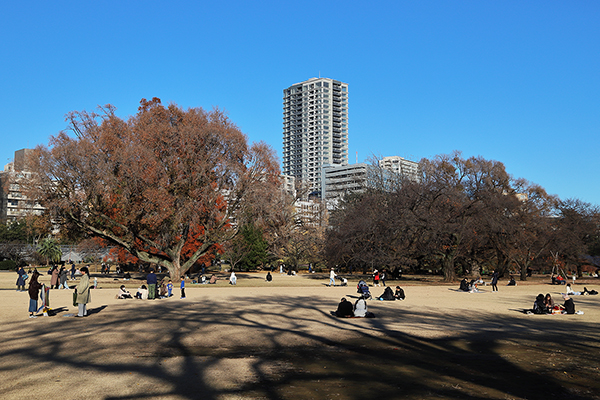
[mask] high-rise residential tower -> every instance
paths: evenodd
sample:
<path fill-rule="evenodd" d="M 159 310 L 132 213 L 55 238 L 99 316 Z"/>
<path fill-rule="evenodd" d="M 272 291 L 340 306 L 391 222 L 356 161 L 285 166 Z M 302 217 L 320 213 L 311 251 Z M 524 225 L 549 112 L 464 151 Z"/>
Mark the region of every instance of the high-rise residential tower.
<path fill-rule="evenodd" d="M 318 192 L 321 188 L 321 168 L 323 164 L 342 165 L 348 164 L 348 84 L 328 78 L 313 78 L 293 85 L 283 91 L 283 174 L 296 177 L 309 187 L 311 191 Z"/>

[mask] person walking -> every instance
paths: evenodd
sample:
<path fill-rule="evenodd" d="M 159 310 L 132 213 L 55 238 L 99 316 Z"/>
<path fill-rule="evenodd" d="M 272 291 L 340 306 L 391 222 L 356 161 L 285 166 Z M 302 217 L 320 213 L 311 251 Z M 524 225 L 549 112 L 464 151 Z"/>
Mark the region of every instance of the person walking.
<path fill-rule="evenodd" d="M 19 292 L 25 291 L 25 285 L 27 277 L 27 275 L 23 267 L 19 267 L 21 268 L 17 269 L 18 278 L 16 282 L 17 287 L 17 291 L 21 291 Z"/>
<path fill-rule="evenodd" d="M 156 293 L 157 277 L 155 273 L 153 268 L 151 268 L 149 274 L 147 275 L 148 293 L 148 299 L 155 299 L 156 297 Z"/>
<path fill-rule="evenodd" d="M 337 276 L 334 270 L 334 268 L 331 268 L 330 273 L 329 287 L 334 286 L 336 285 L 335 281 L 335 277 Z"/>
<path fill-rule="evenodd" d="M 492 276 L 491 284 L 492 286 L 492 291 L 498 291 L 498 289 L 497 285 L 499 277 L 499 274 L 496 269 L 493 273 Z"/>
<path fill-rule="evenodd" d="M 87 304 L 91 302 L 90 283 L 90 276 L 88 266 L 81 268 L 82 277 L 77 287 L 77 295 L 76 302 L 78 305 L 78 317 L 82 317 L 87 316 Z"/>

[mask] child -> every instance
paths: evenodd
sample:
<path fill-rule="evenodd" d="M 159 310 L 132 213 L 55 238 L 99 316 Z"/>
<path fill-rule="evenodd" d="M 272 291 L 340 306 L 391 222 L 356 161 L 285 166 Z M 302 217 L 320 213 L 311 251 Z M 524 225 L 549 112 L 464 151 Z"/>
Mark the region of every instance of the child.
<path fill-rule="evenodd" d="M 173 285 L 171 280 L 169 280 L 167 286 L 167 297 L 171 297 L 173 295 L 172 293 Z"/>
<path fill-rule="evenodd" d="M 180 286 L 181 292 L 181 299 L 185 299 L 185 280 L 184 276 L 181 276 L 181 282 Z"/>

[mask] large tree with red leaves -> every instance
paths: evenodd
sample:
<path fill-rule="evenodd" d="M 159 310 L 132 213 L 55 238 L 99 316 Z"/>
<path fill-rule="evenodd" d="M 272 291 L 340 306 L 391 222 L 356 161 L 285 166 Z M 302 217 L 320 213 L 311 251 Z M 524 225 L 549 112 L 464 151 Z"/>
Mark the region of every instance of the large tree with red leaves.
<path fill-rule="evenodd" d="M 121 247 L 141 260 L 163 266 L 168 269 L 172 277 L 180 276 L 205 254 L 216 251 L 220 245 L 235 236 L 246 219 L 261 220 L 262 212 L 269 209 L 263 202 L 279 183 L 279 170 L 274 151 L 263 142 L 249 146 L 245 135 L 218 109 L 208 112 L 200 108 L 182 109 L 175 105 L 163 106 L 158 98 L 142 100 L 137 114 L 126 120 L 116 117 L 114 106 L 104 106 L 98 113 L 74 112 L 66 116 L 70 128 L 51 138 L 48 147 L 38 146 L 35 159 L 37 164 L 34 194 L 56 219 Z"/>

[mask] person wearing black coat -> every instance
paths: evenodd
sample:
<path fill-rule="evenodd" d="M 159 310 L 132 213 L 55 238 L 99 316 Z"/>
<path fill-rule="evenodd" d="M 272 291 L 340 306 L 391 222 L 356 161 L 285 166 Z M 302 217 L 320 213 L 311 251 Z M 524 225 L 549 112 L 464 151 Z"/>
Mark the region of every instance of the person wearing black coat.
<path fill-rule="evenodd" d="M 36 318 L 35 314 L 38 310 L 37 304 L 39 296 L 39 292 L 42 286 L 38 281 L 39 274 L 36 270 L 32 276 L 29 285 L 28 291 L 30 299 L 29 306 L 29 318 Z"/>
<path fill-rule="evenodd" d="M 348 301 L 347 300 L 346 298 L 342 298 L 335 313 L 337 317 L 348 318 L 352 317 L 354 316 L 352 303 Z"/>
<path fill-rule="evenodd" d="M 571 298 L 567 295 L 566 295 L 563 297 L 565 301 L 563 305 L 563 307 L 566 312 L 566 314 L 575 314 L 575 308 L 574 303 L 572 298 Z"/>

